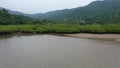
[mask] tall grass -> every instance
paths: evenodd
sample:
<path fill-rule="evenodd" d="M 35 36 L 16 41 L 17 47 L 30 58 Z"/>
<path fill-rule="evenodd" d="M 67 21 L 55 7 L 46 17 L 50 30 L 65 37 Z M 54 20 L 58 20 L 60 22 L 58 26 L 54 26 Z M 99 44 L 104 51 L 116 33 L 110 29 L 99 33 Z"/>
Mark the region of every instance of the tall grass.
<path fill-rule="evenodd" d="M 110 24 L 102 25 L 96 24 L 90 25 L 86 25 L 72 24 L 55 24 L 45 25 L 41 25 L 37 24 L 39 25 L 4 25 L 0 26 L 0 34 L 4 34 L 15 33 L 19 32 L 22 33 L 120 33 L 120 24 Z"/>

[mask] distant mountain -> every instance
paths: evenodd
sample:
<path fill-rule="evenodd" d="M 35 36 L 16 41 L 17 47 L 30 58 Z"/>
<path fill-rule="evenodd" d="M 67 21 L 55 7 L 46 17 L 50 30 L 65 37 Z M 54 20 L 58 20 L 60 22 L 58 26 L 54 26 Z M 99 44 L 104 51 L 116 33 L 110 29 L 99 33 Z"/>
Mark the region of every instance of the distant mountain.
<path fill-rule="evenodd" d="M 6 9 L 10 14 L 14 14 L 23 15 L 25 14 L 17 11 L 14 11 L 7 9 Z M 1 10 L 4 8 L 0 7 L 0 11 Z"/>
<path fill-rule="evenodd" d="M 108 20 L 108 18 L 110 22 L 111 21 L 110 19 L 112 18 L 115 20 L 113 21 L 112 19 L 113 22 L 117 22 L 120 21 L 120 19 L 117 18 L 120 18 L 120 0 L 105 0 L 103 1 L 95 1 L 87 5 L 88 6 L 81 7 L 70 9 L 61 10 L 53 11 L 42 14 L 40 13 L 41 14 L 36 14 L 32 15 L 32 17 L 37 18 L 43 19 L 47 19 L 57 21 L 62 21 L 64 20 L 72 22 L 78 22 L 90 20 L 92 21 L 95 20 L 96 22 L 96 19 L 98 23 L 99 22 L 102 20 Z"/>
<path fill-rule="evenodd" d="M 15 11 L 13 11 L 6 9 L 10 12 L 9 13 L 13 14 L 17 14 L 31 17 L 36 18 L 42 19 L 46 19 L 56 21 L 61 21 L 76 22 L 91 22 L 91 23 L 95 22 L 99 23 L 103 22 L 101 23 L 107 23 L 105 22 L 109 23 L 113 22 L 117 23 L 119 22 L 120 24 L 120 18 L 119 20 L 120 16 L 120 0 L 97 0 L 99 1 L 95 1 L 91 3 L 86 6 L 75 8 L 71 9 L 67 9 L 61 10 L 52 11 L 45 13 L 31 14 L 27 14 Z"/>
<path fill-rule="evenodd" d="M 17 11 L 12 11 L 12 10 L 0 7 L 0 10 L 5 9 L 11 14 L 19 15 L 30 16 L 31 18 L 31 14 L 28 14 Z"/>
<path fill-rule="evenodd" d="M 21 15 L 11 14 L 8 12 L 8 10 L 1 8 L 0 9 L 0 25 L 11 25 L 15 24 L 13 25 L 18 24 L 29 24 L 27 23 L 31 24 L 35 22 L 35 20 L 29 17 Z M 18 13 L 17 12 L 17 14 L 18 14 Z"/>

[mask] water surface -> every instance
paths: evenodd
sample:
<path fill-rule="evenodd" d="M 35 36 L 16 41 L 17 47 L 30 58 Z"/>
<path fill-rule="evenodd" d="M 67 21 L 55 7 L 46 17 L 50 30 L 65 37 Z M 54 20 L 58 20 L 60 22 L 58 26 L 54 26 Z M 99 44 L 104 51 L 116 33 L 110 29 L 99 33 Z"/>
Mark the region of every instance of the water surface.
<path fill-rule="evenodd" d="M 120 68 L 120 43 L 118 42 L 103 40 L 94 39 L 90 39 L 78 38 L 61 36 L 49 35 L 39 35 L 23 36 L 15 35 L 13 36 L 8 36 L 0 37 L 0 68 Z"/>

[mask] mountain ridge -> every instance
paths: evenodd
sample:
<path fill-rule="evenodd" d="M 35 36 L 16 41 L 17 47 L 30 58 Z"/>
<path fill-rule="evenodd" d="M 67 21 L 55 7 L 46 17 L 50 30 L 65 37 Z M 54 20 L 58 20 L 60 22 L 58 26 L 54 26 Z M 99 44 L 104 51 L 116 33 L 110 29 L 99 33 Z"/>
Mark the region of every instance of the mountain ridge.
<path fill-rule="evenodd" d="M 47 19 L 57 21 L 66 20 L 70 22 L 70 21 L 75 22 L 73 21 L 78 21 L 88 19 L 86 18 L 92 19 L 96 18 L 97 19 L 108 17 L 112 15 L 112 14 L 114 15 L 118 15 L 120 18 L 120 9 L 119 5 L 120 7 L 120 1 L 118 0 L 114 1 L 112 0 L 108 1 L 104 0 L 106 1 L 96 1 L 92 2 L 86 6 L 82 7 L 79 7 L 71 9 L 67 9 L 55 11 L 49 12 L 42 14 L 37 14 L 33 15 L 33 17 L 43 19 Z"/>
<path fill-rule="evenodd" d="M 120 0 L 104 0 L 100 1 L 96 1 L 92 2 L 86 6 L 69 9 L 67 9 L 52 11 L 44 13 L 31 14 L 27 14 L 15 11 L 13 11 L 9 10 L 10 13 L 13 14 L 18 14 L 31 17 L 34 18 L 42 19 L 46 19 L 56 21 L 61 21 L 76 22 L 82 22 L 86 21 L 87 23 L 87 21 L 96 22 L 102 22 L 102 20 L 105 20 L 106 22 L 110 21 L 115 22 L 119 22 L 120 20 L 118 19 L 120 16 L 120 6 L 119 8 L 120 4 Z M 113 18 L 111 21 L 110 18 Z M 106 21 L 107 20 L 109 21 Z"/>

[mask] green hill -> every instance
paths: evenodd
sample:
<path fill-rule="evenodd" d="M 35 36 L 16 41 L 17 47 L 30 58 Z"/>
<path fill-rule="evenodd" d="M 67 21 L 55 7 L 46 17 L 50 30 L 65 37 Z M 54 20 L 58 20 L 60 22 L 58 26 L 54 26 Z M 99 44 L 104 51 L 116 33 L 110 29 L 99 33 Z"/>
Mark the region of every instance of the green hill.
<path fill-rule="evenodd" d="M 43 19 L 51 20 L 59 22 L 63 22 L 76 23 L 81 23 L 85 24 L 98 23 L 102 24 L 109 23 L 120 23 L 120 0 L 98 0 L 100 1 L 95 1 L 91 3 L 86 6 L 74 8 L 72 9 L 68 9 L 60 10 L 52 11 L 45 13 L 31 14 L 27 14 L 16 11 L 12 11 L 8 9 L 7 9 L 10 14 L 22 15 L 34 18 Z"/>
<path fill-rule="evenodd" d="M 57 21 L 62 21 L 77 22 L 81 22 L 81 23 L 85 22 L 94 23 L 92 22 L 103 23 L 119 23 L 120 21 L 120 1 L 118 0 L 106 0 L 104 1 L 95 1 L 87 5 L 88 6 L 81 7 L 70 9 L 61 10 L 53 11 L 42 14 L 40 13 L 41 14 L 37 14 L 31 15 L 32 17 L 42 19 L 47 19 Z"/>
<path fill-rule="evenodd" d="M 34 20 L 32 18 L 20 15 L 10 14 L 9 13 L 6 9 L 1 9 L 0 12 L 0 25 L 8 25 L 15 24 L 13 25 L 18 24 L 24 24 L 33 23 Z"/>

